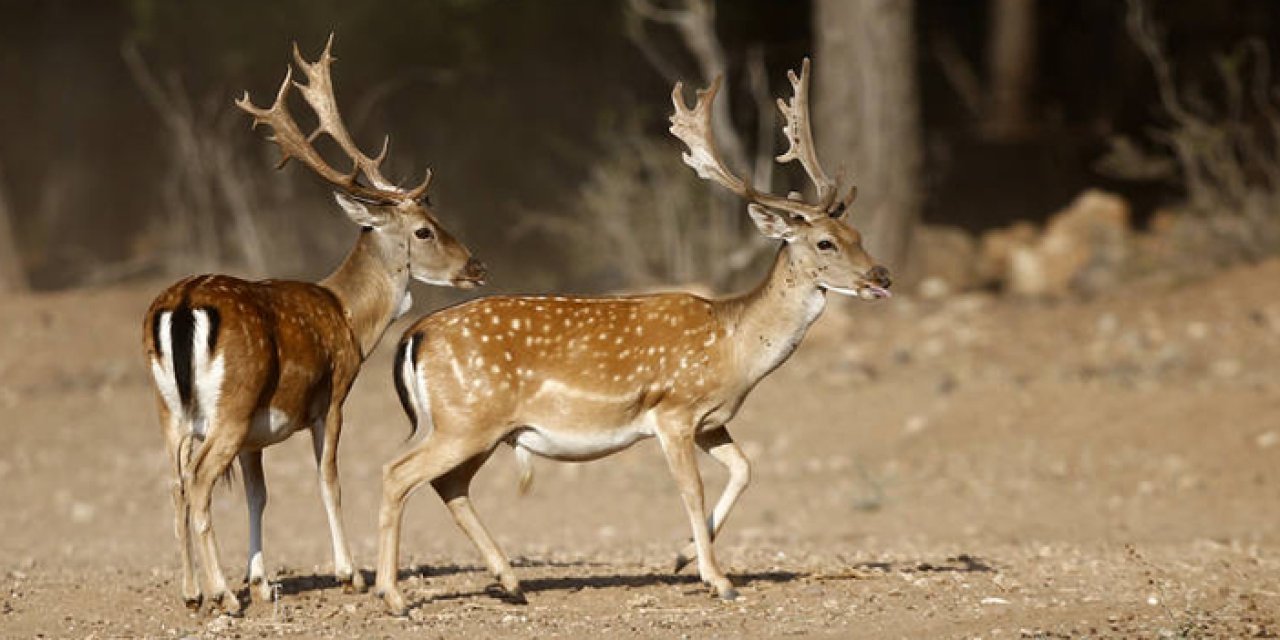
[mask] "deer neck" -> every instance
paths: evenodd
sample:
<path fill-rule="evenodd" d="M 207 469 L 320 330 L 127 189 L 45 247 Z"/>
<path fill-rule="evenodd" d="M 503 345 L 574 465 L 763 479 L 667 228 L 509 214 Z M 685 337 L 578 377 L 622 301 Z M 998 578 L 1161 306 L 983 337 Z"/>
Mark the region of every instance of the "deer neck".
<path fill-rule="evenodd" d="M 728 316 L 734 328 L 730 333 L 736 342 L 738 358 L 753 383 L 780 366 L 794 351 L 825 307 L 826 294 L 802 268 L 795 264 L 789 245 L 785 245 L 779 252 L 767 277 L 756 289 L 728 302 L 734 310 Z"/>
<path fill-rule="evenodd" d="M 391 322 L 405 311 L 411 303 L 408 288 L 410 277 L 407 245 L 396 243 L 371 230 L 365 230 L 360 235 L 355 245 L 340 266 L 319 284 L 333 292 L 342 304 L 346 320 L 360 344 L 363 358 L 372 351 Z"/>

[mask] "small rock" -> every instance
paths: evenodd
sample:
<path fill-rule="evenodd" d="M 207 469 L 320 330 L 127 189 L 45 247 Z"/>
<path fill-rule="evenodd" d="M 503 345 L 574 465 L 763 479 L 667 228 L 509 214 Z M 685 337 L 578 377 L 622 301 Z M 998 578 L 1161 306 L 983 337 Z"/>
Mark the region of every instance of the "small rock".
<path fill-rule="evenodd" d="M 913 415 L 908 418 L 905 423 L 903 429 L 904 434 L 909 435 L 915 435 L 921 432 L 927 428 L 929 423 L 928 418 L 922 415 Z"/>
<path fill-rule="evenodd" d="M 1237 376 L 1242 372 L 1243 368 L 1242 364 L 1237 359 L 1219 359 L 1211 364 L 1211 372 L 1216 376 L 1222 378 L 1232 378 Z"/>
<path fill-rule="evenodd" d="M 928 277 L 918 284 L 918 292 L 921 298 L 928 300 L 940 299 L 951 295 L 952 291 L 952 287 L 947 281 L 937 277 Z"/>
<path fill-rule="evenodd" d="M 206 630 L 216 635 L 223 635 L 234 626 L 234 620 L 230 615 L 222 614 L 212 621 L 206 626 Z"/>
<path fill-rule="evenodd" d="M 1007 605 L 1011 603 L 1006 599 L 998 597 L 990 597 L 984 597 L 981 601 L 981 605 Z"/>
<path fill-rule="evenodd" d="M 1195 340 L 1202 340 L 1209 336 L 1209 326 L 1203 322 L 1196 321 L 1188 324 L 1186 330 L 1187 336 Z"/>
<path fill-rule="evenodd" d="M 1265 449 L 1280 444 L 1280 432 L 1272 430 L 1258 435 L 1255 440 L 1257 447 Z"/>
<path fill-rule="evenodd" d="M 633 609 L 646 608 L 656 606 L 658 603 L 657 598 L 651 595 L 639 595 L 628 600 L 626 606 Z"/>
<path fill-rule="evenodd" d="M 96 512 L 95 507 L 89 503 L 81 502 L 72 503 L 70 515 L 72 521 L 78 524 L 84 524 L 93 520 Z"/>

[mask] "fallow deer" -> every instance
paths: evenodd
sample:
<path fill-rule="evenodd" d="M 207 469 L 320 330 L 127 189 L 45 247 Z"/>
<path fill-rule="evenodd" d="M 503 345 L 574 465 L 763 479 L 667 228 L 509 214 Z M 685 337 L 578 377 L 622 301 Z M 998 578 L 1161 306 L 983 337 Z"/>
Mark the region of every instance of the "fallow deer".
<path fill-rule="evenodd" d="M 410 326 L 398 346 L 395 375 L 403 404 L 416 429 L 429 434 L 384 467 L 376 590 L 393 613 L 404 614 L 407 604 L 396 583 L 402 510 L 412 490 L 429 481 L 447 505 L 455 521 L 477 547 L 511 600 L 524 601 L 521 587 L 507 559 L 478 518 L 469 499 L 469 481 L 498 444 L 514 446 L 528 480 L 530 454 L 565 461 L 592 460 L 615 453 L 644 438 L 656 436 L 678 486 L 693 533 L 693 543 L 677 556 L 677 570 L 696 556 L 700 575 L 726 601 L 738 595 L 714 558 L 711 542 L 749 481 L 749 463 L 726 429 L 752 387 L 786 360 L 824 308 L 828 291 L 870 299 L 889 297 L 889 274 L 862 250 L 860 234 L 846 222 L 855 189 L 837 200 L 838 186 L 818 164 L 809 123 L 807 58 L 799 76 L 788 73 L 794 94 L 790 101 L 778 100 L 791 148 L 776 159 L 781 163 L 798 160 L 818 190 L 816 202 L 762 193 L 735 176 L 723 163 L 711 131 L 711 108 L 721 82 L 718 77 L 689 110 L 679 83 L 674 88 L 671 132 L 690 149 L 682 159 L 701 176 L 743 197 L 760 233 L 783 242 L 767 278 L 751 292 L 736 297 L 711 300 L 683 293 L 623 297 L 485 297 L 434 313 Z M 708 520 L 705 513 L 703 487 L 694 457 L 698 447 L 727 467 L 731 478 Z"/>
<path fill-rule="evenodd" d="M 249 582 L 257 599 L 271 600 L 262 552 L 261 521 L 267 498 L 262 466 L 262 450 L 306 428 L 311 433 L 323 500 L 331 533 L 336 577 L 346 588 L 364 590 L 363 580 L 352 561 L 343 526 L 337 458 L 343 403 L 363 362 L 391 322 L 410 308 L 409 280 L 466 288 L 484 283 L 485 269 L 436 219 L 425 196 L 432 172 L 414 189 L 400 188 L 384 178 L 380 169 L 388 148 L 372 159 L 360 151 L 342 122 L 330 78 L 332 35 L 316 63 L 306 62 L 294 44 L 293 56 L 307 83 L 294 82 L 291 65 L 271 107 L 256 108 L 247 94 L 235 104 L 253 117 L 253 125 L 268 124 L 282 153 L 280 168 L 294 157 L 332 185 L 338 205 L 363 229 L 343 263 L 319 284 L 285 281 L 251 282 L 220 274 L 187 277 L 161 293 L 150 306 L 144 322 L 144 345 L 153 376 L 173 477 L 172 497 L 182 566 L 182 595 L 188 606 L 199 608 L 202 592 L 193 569 L 191 526 L 212 601 L 237 614 L 241 604 L 227 588 L 210 519 L 210 495 L 215 482 L 238 457 L 243 476 L 249 517 Z M 318 128 L 308 137 L 288 112 L 287 99 L 295 86 L 318 118 Z M 311 143 L 321 134 L 327 134 L 354 164 L 347 174 L 330 165 Z"/>

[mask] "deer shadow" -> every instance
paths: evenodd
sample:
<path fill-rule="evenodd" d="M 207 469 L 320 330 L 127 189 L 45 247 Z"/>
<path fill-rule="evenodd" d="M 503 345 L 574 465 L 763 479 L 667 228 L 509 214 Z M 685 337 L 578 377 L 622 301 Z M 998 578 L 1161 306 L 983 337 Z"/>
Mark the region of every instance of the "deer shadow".
<path fill-rule="evenodd" d="M 694 586 L 702 582 L 695 571 L 681 574 L 666 572 L 632 573 L 612 573 L 528 578 L 520 581 L 525 593 L 564 591 L 573 592 L 585 589 L 636 588 L 663 586 Z M 960 554 L 940 562 L 918 561 L 867 561 L 846 565 L 848 569 L 855 571 L 914 573 L 994 573 L 998 571 L 989 561 L 967 554 Z M 296 595 L 308 592 L 334 589 L 342 586 L 332 574 L 284 575 L 277 580 L 280 595 Z M 397 579 L 401 581 L 416 578 L 444 577 L 465 574 L 478 574 L 488 576 L 488 569 L 477 565 L 457 564 L 419 564 L 397 571 Z M 815 577 L 820 579 L 825 576 L 801 572 L 776 570 L 730 574 L 731 580 L 740 587 L 756 584 L 784 584 Z M 495 584 L 489 583 L 479 588 L 440 594 L 413 602 L 415 608 L 427 602 L 467 599 L 485 596 L 510 603 L 509 597 Z M 610 563 L 585 561 L 551 561 L 531 559 L 519 559 L 512 563 L 515 568 L 573 568 L 588 569 L 615 566 Z M 367 585 L 372 585 L 375 579 L 374 571 L 360 571 Z"/>
<path fill-rule="evenodd" d="M 278 576 L 274 582 L 277 586 L 280 595 L 297 595 L 310 592 L 335 589 L 343 586 L 332 573 L 294 574 Z M 489 570 L 478 565 L 470 564 L 419 564 L 397 570 L 397 580 L 402 581 L 415 578 L 444 577 L 462 574 L 487 574 Z M 519 559 L 512 562 L 513 567 L 597 567 L 608 566 L 608 563 L 581 561 L 569 562 Z M 371 570 L 359 570 L 366 585 L 373 585 L 377 574 Z M 245 585 L 237 595 L 248 595 L 249 589 Z"/>
<path fill-rule="evenodd" d="M 850 569 L 886 572 L 915 573 L 996 573 L 997 569 L 989 562 L 981 558 L 966 554 L 960 555 L 948 558 L 940 563 L 924 562 L 882 562 L 872 561 L 862 562 L 850 565 Z"/>

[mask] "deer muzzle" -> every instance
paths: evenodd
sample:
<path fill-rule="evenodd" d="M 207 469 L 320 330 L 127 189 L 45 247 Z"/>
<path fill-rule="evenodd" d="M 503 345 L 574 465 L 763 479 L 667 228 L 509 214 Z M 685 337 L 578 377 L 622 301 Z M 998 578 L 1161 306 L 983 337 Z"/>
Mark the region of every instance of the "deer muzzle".
<path fill-rule="evenodd" d="M 470 257 L 461 271 L 459 275 L 454 278 L 455 285 L 464 288 L 470 288 L 480 286 L 486 283 L 488 275 L 487 267 L 479 260 L 473 257 Z"/>

